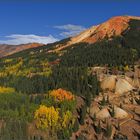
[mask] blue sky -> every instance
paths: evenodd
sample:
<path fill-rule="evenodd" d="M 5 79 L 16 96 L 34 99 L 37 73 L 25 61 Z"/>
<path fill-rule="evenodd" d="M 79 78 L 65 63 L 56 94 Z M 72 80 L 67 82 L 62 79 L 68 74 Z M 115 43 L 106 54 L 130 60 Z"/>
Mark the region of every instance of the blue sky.
<path fill-rule="evenodd" d="M 16 44 L 34 42 L 46 43 L 53 42 L 58 40 L 78 33 L 91 26 L 96 25 L 103 22 L 107 20 L 112 16 L 125 15 L 129 15 L 140 16 L 140 0 L 110 0 L 99 1 L 101 0 L 95 1 L 81 1 L 83 2 L 77 1 L 78 2 L 70 1 L 65 2 L 59 1 L 61 2 L 55 1 L 39 1 L 33 2 L 26 1 L 14 2 L 0 2 L 0 43 Z"/>

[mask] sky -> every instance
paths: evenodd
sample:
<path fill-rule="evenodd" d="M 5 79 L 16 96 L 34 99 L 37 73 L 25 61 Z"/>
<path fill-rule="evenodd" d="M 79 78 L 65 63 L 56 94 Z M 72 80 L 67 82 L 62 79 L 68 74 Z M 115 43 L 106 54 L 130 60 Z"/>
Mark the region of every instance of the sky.
<path fill-rule="evenodd" d="M 140 0 L 98 0 L 91 1 L 93 0 L 78 0 L 72 1 L 68 0 L 62 1 L 57 0 L 55 1 L 44 1 L 38 0 L 34 1 L 29 0 L 9 1 L 4 1 L 0 0 L 0 44 L 13 44 L 13 45 L 29 43 L 34 42 L 43 43 L 45 44 L 54 42 L 77 34 L 86 29 L 90 27 L 101 23 L 105 21 L 114 16 L 127 15 L 140 16 Z"/>

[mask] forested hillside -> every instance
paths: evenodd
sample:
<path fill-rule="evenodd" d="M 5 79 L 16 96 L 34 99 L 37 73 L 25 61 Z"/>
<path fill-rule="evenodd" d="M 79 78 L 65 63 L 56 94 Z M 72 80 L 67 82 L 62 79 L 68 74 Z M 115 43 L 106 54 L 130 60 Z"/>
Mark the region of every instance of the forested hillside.
<path fill-rule="evenodd" d="M 79 127 L 79 124 L 83 125 L 86 112 L 86 107 L 90 106 L 91 100 L 97 96 L 101 90 L 100 87 L 100 83 L 97 78 L 97 75 L 92 74 L 92 67 L 97 66 L 107 66 L 111 69 L 115 68 L 124 71 L 126 67 L 133 67 L 135 62 L 140 59 L 140 28 L 139 30 L 140 21 L 134 20 L 129 22 L 131 29 L 124 32 L 119 36 L 108 37 L 93 44 L 83 43 L 74 44 L 59 51 L 52 52 L 58 44 L 61 45 L 67 43 L 70 39 L 70 38 L 45 46 L 29 49 L 0 59 L 0 86 L 1 90 L 0 95 L 0 118 L 2 126 L 1 128 L 0 137 L 3 140 L 26 140 L 30 135 L 30 140 L 35 140 L 36 136 L 26 132 L 26 124 L 34 124 L 35 128 L 38 130 L 46 131 L 48 137 L 54 139 L 68 139 L 71 137 L 72 133 L 77 131 Z M 79 109 L 76 108 L 77 102 L 77 97 L 81 97 L 84 101 L 83 106 Z M 42 134 L 43 132 L 38 137 L 43 140 L 46 135 Z M 44 114 L 48 114 L 45 117 Z"/>

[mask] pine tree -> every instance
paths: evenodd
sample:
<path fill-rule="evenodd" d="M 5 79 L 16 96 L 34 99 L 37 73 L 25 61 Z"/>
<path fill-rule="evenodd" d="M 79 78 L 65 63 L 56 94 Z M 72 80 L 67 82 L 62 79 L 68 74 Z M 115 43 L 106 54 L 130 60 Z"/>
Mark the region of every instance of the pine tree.
<path fill-rule="evenodd" d="M 88 91 L 86 95 L 85 94 L 86 98 L 86 104 L 89 108 L 90 107 L 91 101 L 91 95 L 89 91 Z"/>
<path fill-rule="evenodd" d="M 81 125 L 84 125 L 84 121 L 86 114 L 86 110 L 87 108 L 85 104 L 81 109 L 80 112 L 80 120 L 79 120 Z"/>
<path fill-rule="evenodd" d="M 109 139 L 111 137 L 112 131 L 112 127 L 108 122 L 107 124 L 106 131 L 106 135 Z"/>
<path fill-rule="evenodd" d="M 107 99 L 106 101 L 109 105 L 109 95 L 107 95 Z"/>
<path fill-rule="evenodd" d="M 120 104 L 120 108 L 123 108 L 123 106 L 121 102 Z"/>
<path fill-rule="evenodd" d="M 94 121 L 96 121 L 96 113 L 94 113 L 93 120 Z"/>
<path fill-rule="evenodd" d="M 77 118 L 74 123 L 73 130 L 75 132 L 77 132 L 79 128 L 79 122 Z"/>
<path fill-rule="evenodd" d="M 114 117 L 115 115 L 115 111 L 114 106 L 112 107 L 111 116 Z"/>
<path fill-rule="evenodd" d="M 97 134 L 100 134 L 102 130 L 101 127 L 101 126 L 100 119 L 97 126 L 95 126 L 95 130 Z"/>
<path fill-rule="evenodd" d="M 106 105 L 105 95 L 104 97 L 103 95 L 103 98 L 101 102 L 101 105 L 104 106 Z"/>
<path fill-rule="evenodd" d="M 120 130 L 120 123 L 118 121 L 117 128 L 119 132 Z"/>

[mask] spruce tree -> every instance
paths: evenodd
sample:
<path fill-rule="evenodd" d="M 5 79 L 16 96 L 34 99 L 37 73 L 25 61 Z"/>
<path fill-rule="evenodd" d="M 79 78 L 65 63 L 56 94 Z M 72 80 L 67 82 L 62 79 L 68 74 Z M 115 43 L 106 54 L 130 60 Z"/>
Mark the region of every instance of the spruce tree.
<path fill-rule="evenodd" d="M 114 106 L 112 107 L 111 116 L 114 117 L 115 115 L 115 111 Z"/>
<path fill-rule="evenodd" d="M 89 108 L 90 107 L 91 101 L 91 95 L 89 91 L 88 91 L 86 95 L 85 94 L 86 98 L 86 104 Z"/>
<path fill-rule="evenodd" d="M 101 127 L 101 126 L 100 119 L 97 126 L 95 126 L 95 130 L 97 134 L 100 134 L 102 130 Z"/>
<path fill-rule="evenodd" d="M 74 123 L 73 130 L 75 132 L 77 132 L 79 128 L 79 122 L 77 118 L 76 119 Z"/>
<path fill-rule="evenodd" d="M 109 105 L 109 95 L 107 95 L 107 101 L 106 101 Z"/>
<path fill-rule="evenodd" d="M 84 121 L 86 114 L 86 110 L 87 108 L 85 104 L 80 110 L 80 120 L 79 120 L 81 125 L 84 125 Z"/>
<path fill-rule="evenodd" d="M 120 123 L 118 121 L 117 128 L 119 132 L 120 130 Z"/>
<path fill-rule="evenodd" d="M 106 131 L 106 135 L 109 139 L 111 137 L 112 131 L 112 127 L 108 122 L 107 124 Z"/>
<path fill-rule="evenodd" d="M 120 108 L 123 108 L 123 106 L 121 102 L 120 104 Z"/>
<path fill-rule="evenodd" d="M 103 98 L 101 102 L 101 105 L 104 106 L 106 105 L 105 95 L 104 97 L 103 95 Z"/>
<path fill-rule="evenodd" d="M 96 121 L 96 113 L 94 113 L 93 120 L 94 121 Z"/>

